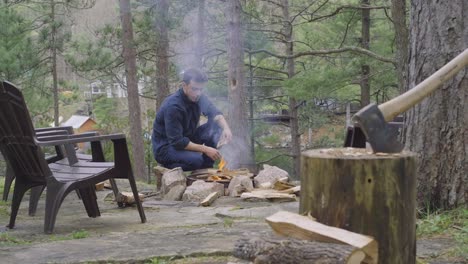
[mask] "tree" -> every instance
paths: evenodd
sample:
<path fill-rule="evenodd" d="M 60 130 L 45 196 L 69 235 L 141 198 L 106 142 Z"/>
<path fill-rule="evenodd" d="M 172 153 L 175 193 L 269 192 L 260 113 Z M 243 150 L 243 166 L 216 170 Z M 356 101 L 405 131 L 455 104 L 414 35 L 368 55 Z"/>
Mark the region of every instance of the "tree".
<path fill-rule="evenodd" d="M 406 0 L 391 0 L 392 21 L 395 33 L 395 54 L 397 65 L 397 71 L 399 86 L 400 93 L 404 92 L 406 88 L 407 75 L 408 55 L 409 48 L 408 44 L 409 42 L 408 29 L 406 21 L 407 12 L 406 11 Z"/>
<path fill-rule="evenodd" d="M 468 190 L 467 178 L 468 164 L 468 71 L 462 71 L 433 94 L 408 112 L 405 124 L 407 128 L 406 137 L 406 146 L 420 155 L 417 171 L 418 182 L 418 200 L 422 205 L 429 206 L 434 209 L 449 209 L 466 203 Z M 468 5 L 465 0 L 441 1 L 435 1 L 413 0 L 411 5 L 410 34 L 410 52 L 408 72 L 408 87 L 414 87 L 468 47 L 467 41 L 468 31 L 466 24 Z"/>
<path fill-rule="evenodd" d="M 234 140 L 238 140 L 237 145 L 245 147 L 230 160 L 231 167 L 235 168 L 241 165 L 249 165 L 253 163 L 253 158 L 248 150 L 249 142 L 249 136 L 247 118 L 246 114 L 245 95 L 244 59 L 243 38 L 241 28 L 241 16 L 242 8 L 239 0 L 228 0 L 225 7 L 226 27 L 227 34 L 226 38 L 228 59 L 228 87 L 230 107 L 229 110 L 229 118 L 231 129 L 235 138 Z"/>
<path fill-rule="evenodd" d="M 291 155 L 293 158 L 293 175 L 295 179 L 298 179 L 300 175 L 300 149 L 301 151 L 300 140 L 299 126 L 298 115 L 298 107 L 296 98 L 293 95 L 289 97 L 289 111 L 290 121 L 291 143 Z M 283 16 L 284 24 L 283 29 L 285 49 L 285 54 L 288 56 L 292 56 L 294 47 L 293 36 L 293 31 L 292 20 L 289 14 L 289 5 L 288 0 L 282 0 L 281 5 Z M 286 59 L 288 78 L 293 78 L 295 74 L 294 58 L 290 57 Z"/>
<path fill-rule="evenodd" d="M 196 40 L 195 41 L 195 65 L 201 69 L 203 66 L 203 55 L 204 51 L 205 31 L 206 33 L 205 24 L 205 0 L 199 0 L 198 3 L 197 24 L 197 29 L 195 35 Z"/>
<path fill-rule="evenodd" d="M 167 0 L 156 0 L 155 25 L 155 29 L 157 38 L 156 43 L 156 108 L 156 112 L 160 107 L 164 100 L 170 93 L 168 80 L 169 76 L 169 60 L 168 56 L 169 42 L 168 36 L 169 10 L 169 4 Z"/>
<path fill-rule="evenodd" d="M 136 66 L 136 53 L 133 34 L 132 18 L 130 6 L 130 0 L 120 0 L 119 7 L 120 5 L 120 12 L 123 35 L 122 33 L 123 52 L 123 56 L 125 64 L 126 80 L 128 96 L 129 117 L 130 129 L 130 136 L 132 143 L 133 161 L 136 177 L 143 180 L 145 179 L 145 175 L 144 152 L 142 135 L 141 114 L 138 90 L 138 84 Z"/>
<path fill-rule="evenodd" d="M 370 85 L 369 81 L 370 69 L 369 65 L 365 63 L 361 65 L 361 78 L 360 82 L 361 90 L 361 107 L 367 106 L 370 102 Z M 361 45 L 363 49 L 369 50 L 370 42 L 370 9 L 364 8 L 360 10 L 362 14 L 361 31 Z M 370 0 L 361 0 L 361 5 L 365 7 L 370 5 Z"/>

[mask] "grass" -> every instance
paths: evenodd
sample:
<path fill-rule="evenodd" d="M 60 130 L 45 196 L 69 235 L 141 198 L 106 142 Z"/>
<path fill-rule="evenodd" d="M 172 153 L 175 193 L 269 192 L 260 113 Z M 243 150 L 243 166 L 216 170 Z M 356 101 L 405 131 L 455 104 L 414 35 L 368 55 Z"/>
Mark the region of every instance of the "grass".
<path fill-rule="evenodd" d="M 75 231 L 71 234 L 71 238 L 74 239 L 81 239 L 85 238 L 89 236 L 89 233 L 85 230 L 77 230 L 79 231 Z"/>
<path fill-rule="evenodd" d="M 457 258 L 468 259 L 468 209 L 464 207 L 460 207 L 449 211 L 440 211 L 431 213 L 429 212 L 420 212 L 421 217 L 417 221 L 417 229 L 416 231 L 418 239 L 444 236 L 445 237 L 450 237 L 454 239 L 457 244 L 447 252 L 446 251 L 447 256 Z"/>
<path fill-rule="evenodd" d="M 8 233 L 0 233 L 0 246 L 10 246 L 19 245 L 28 244 L 31 242 L 21 239 L 17 238 L 13 236 Z"/>

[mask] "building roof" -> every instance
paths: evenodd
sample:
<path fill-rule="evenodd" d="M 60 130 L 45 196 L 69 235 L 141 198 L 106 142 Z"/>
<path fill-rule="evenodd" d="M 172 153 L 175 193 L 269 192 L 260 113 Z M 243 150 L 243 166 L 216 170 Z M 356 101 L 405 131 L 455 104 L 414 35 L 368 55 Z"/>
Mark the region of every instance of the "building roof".
<path fill-rule="evenodd" d="M 90 119 L 92 120 L 89 116 L 73 115 L 68 119 L 68 120 L 61 124 L 61 126 L 71 126 L 75 129 L 77 129 L 81 127 L 84 123 Z"/>

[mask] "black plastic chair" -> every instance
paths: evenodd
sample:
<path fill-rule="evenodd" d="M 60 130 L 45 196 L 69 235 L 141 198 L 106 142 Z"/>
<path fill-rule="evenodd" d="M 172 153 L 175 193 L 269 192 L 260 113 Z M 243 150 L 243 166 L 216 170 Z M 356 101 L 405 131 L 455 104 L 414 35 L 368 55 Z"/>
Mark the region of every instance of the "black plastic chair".
<path fill-rule="evenodd" d="M 146 222 L 144 211 L 140 200 L 131 166 L 126 140 L 124 134 L 117 134 L 102 136 L 93 136 L 57 135 L 50 139 L 37 140 L 30 117 L 21 92 L 12 84 L 4 81 L 0 83 L 0 148 L 16 178 L 11 209 L 9 228 L 13 228 L 21 201 L 26 191 L 36 186 L 47 186 L 44 228 L 45 233 L 53 233 L 56 217 L 60 207 L 66 195 L 75 189 L 79 191 L 88 216 L 93 217 L 99 216 L 99 211 L 94 190 L 94 184 L 109 179 L 119 178 L 128 179 L 131 187 L 142 223 Z M 73 162 L 63 159 L 48 164 L 43 154 L 41 146 L 65 146 L 80 142 L 91 142 L 92 158 L 94 162 L 88 162 L 77 160 Z M 114 162 L 104 162 L 104 157 L 101 144 L 101 140 L 112 140 L 114 147 Z"/>

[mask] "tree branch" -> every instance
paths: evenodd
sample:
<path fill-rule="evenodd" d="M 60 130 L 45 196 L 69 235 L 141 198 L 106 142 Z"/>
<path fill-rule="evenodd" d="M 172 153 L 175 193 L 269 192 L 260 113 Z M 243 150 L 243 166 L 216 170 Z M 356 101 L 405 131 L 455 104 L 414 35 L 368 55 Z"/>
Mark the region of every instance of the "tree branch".
<path fill-rule="evenodd" d="M 325 50 L 314 50 L 302 52 L 297 53 L 290 56 L 276 54 L 270 51 L 263 49 L 258 50 L 250 51 L 250 54 L 265 53 L 271 56 L 281 59 L 292 59 L 305 56 L 310 56 L 327 54 L 331 54 L 348 52 L 352 52 L 368 56 L 383 62 L 390 63 L 396 65 L 396 60 L 384 57 L 365 49 L 357 47 L 342 47 L 344 48 Z"/>

